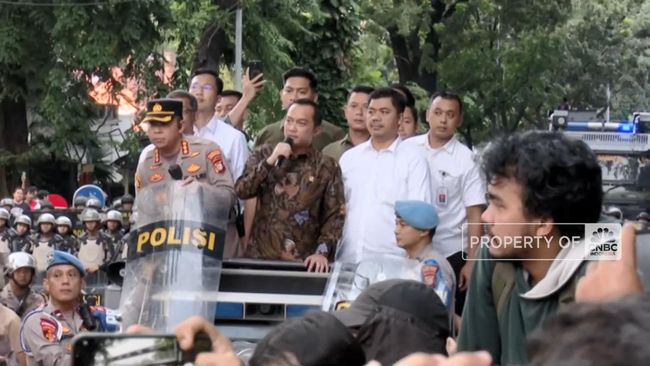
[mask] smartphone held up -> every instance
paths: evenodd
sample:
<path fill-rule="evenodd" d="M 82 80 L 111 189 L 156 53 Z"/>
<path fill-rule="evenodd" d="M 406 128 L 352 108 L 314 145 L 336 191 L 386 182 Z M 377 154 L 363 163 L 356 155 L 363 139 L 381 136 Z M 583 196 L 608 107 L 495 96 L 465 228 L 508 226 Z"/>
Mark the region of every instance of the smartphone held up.
<path fill-rule="evenodd" d="M 171 334 L 120 334 L 98 333 L 84 333 L 75 338 L 72 351 L 73 355 L 72 366 L 106 366 L 157 365 L 172 366 L 192 364 L 199 353 L 211 351 L 211 342 L 208 336 L 202 333 L 196 336 L 193 350 L 189 352 L 182 350 L 175 335 Z"/>

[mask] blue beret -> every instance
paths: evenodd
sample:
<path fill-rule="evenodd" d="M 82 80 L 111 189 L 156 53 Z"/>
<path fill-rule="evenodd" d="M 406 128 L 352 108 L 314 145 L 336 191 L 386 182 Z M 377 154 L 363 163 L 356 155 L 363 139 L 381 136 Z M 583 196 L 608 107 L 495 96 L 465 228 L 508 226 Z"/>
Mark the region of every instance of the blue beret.
<path fill-rule="evenodd" d="M 432 204 L 423 201 L 405 200 L 403 201 L 395 201 L 395 214 L 409 225 L 417 229 L 424 230 L 429 230 L 437 227 L 439 220 L 436 210 Z"/>
<path fill-rule="evenodd" d="M 54 266 L 61 265 L 71 265 L 75 267 L 79 270 L 82 277 L 85 275 L 85 269 L 83 263 L 76 257 L 63 251 L 55 250 L 48 256 L 48 263 L 47 270 Z"/>

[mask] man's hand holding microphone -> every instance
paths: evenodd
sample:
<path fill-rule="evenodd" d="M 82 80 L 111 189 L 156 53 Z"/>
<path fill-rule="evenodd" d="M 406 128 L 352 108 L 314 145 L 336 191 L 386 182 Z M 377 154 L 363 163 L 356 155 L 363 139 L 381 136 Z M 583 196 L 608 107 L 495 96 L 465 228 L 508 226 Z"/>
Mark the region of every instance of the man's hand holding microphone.
<path fill-rule="evenodd" d="M 273 151 L 266 161 L 268 165 L 274 166 L 281 167 L 283 161 L 291 155 L 292 151 L 293 140 L 289 136 L 282 142 L 278 143 Z"/>

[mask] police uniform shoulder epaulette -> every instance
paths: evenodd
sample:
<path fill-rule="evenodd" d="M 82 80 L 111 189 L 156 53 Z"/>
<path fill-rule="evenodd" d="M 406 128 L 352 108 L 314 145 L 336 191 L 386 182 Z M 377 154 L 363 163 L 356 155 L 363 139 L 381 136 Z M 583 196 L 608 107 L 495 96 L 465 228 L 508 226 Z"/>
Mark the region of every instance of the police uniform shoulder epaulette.
<path fill-rule="evenodd" d="M 60 324 L 58 320 L 51 315 L 44 312 L 45 304 L 40 305 L 40 306 L 26 314 L 21 323 L 20 324 L 20 346 L 23 350 L 28 356 L 32 356 L 32 351 L 28 344 L 25 341 L 24 333 L 25 327 L 30 320 L 34 315 L 43 314 L 55 320 L 55 324 L 59 323 Z"/>

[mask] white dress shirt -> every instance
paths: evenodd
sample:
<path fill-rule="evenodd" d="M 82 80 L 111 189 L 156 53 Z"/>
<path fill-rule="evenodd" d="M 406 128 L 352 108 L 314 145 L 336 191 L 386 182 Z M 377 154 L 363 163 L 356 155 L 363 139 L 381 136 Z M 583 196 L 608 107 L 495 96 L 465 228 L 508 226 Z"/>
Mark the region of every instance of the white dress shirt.
<path fill-rule="evenodd" d="M 231 168 L 234 182 L 243 174 L 246 162 L 249 156 L 249 152 L 245 136 L 242 132 L 214 116 L 205 127 L 201 128 L 194 127 L 194 134 L 195 136 L 207 139 L 217 143 L 222 150 L 230 168 Z"/>
<path fill-rule="evenodd" d="M 374 255 L 392 255 L 405 256 L 404 250 L 398 247 L 395 238 L 395 221 L 394 202 L 400 200 L 419 200 L 430 202 L 431 198 L 429 172 L 426 162 L 414 148 L 409 148 L 398 138 L 386 149 L 378 151 L 373 148 L 369 140 L 349 150 L 342 155 L 340 162 L 345 187 L 346 209 L 346 217 L 341 245 L 337 253 L 337 260 L 345 262 L 358 262 L 362 259 Z"/>
<path fill-rule="evenodd" d="M 439 223 L 433 241 L 434 248 L 447 257 L 467 248 L 468 240 L 466 231 L 463 241 L 462 228 L 467 221 L 466 208 L 471 206 L 482 205 L 486 204 L 486 186 L 481 174 L 473 152 L 454 137 L 443 146 L 437 149 L 431 148 L 427 134 L 409 138 L 404 144 L 417 147 L 421 155 L 426 158 L 430 170 L 431 180 L 432 203 L 436 208 L 439 218 Z"/>

